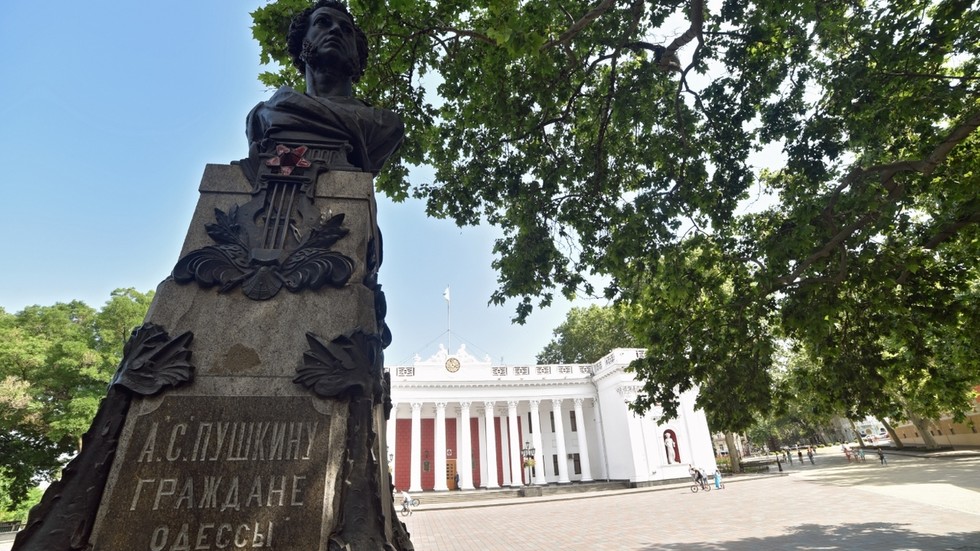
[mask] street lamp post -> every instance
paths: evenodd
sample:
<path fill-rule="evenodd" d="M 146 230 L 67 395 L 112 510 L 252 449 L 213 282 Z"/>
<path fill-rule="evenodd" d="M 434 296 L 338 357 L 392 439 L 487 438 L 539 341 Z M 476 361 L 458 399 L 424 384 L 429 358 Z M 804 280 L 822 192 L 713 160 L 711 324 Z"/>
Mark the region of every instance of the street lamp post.
<path fill-rule="evenodd" d="M 532 465 L 531 464 L 535 455 L 535 448 L 530 446 L 529 442 L 525 442 L 525 447 L 521 450 L 522 456 L 524 460 L 524 464 L 527 471 L 527 485 L 530 485 L 531 479 L 531 474 L 530 470 Z"/>

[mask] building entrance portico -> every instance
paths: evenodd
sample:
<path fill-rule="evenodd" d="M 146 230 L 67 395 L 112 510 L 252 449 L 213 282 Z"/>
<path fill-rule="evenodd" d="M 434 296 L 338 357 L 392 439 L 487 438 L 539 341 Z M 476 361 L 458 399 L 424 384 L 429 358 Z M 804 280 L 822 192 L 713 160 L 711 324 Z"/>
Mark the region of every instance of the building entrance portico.
<path fill-rule="evenodd" d="M 489 358 L 481 360 L 471 356 L 463 346 L 451 355 L 443 346 L 429 359 L 416 358 L 411 366 L 387 366 L 391 381 L 392 410 L 387 426 L 388 459 L 396 488 L 413 492 L 458 489 L 517 487 L 528 484 L 561 484 L 598 479 L 622 479 L 647 481 L 658 472 L 661 461 L 642 442 L 664 441 L 654 417 L 639 418 L 629 412 L 617 375 L 639 351 L 622 349 L 608 356 L 619 363 L 595 364 L 494 366 Z M 696 418 L 670 423 L 690 461 L 704 468 L 714 468 L 710 439 L 702 413 L 692 411 L 682 413 Z M 616 441 L 616 456 L 611 461 L 606 433 L 621 434 L 607 425 L 626 425 L 631 415 L 630 442 Z M 526 469 L 521 451 L 526 445 L 534 448 L 533 467 Z M 704 442 L 698 442 L 681 428 L 692 424 L 702 432 Z M 686 465 L 682 472 L 660 471 L 660 476 L 687 477 Z"/>

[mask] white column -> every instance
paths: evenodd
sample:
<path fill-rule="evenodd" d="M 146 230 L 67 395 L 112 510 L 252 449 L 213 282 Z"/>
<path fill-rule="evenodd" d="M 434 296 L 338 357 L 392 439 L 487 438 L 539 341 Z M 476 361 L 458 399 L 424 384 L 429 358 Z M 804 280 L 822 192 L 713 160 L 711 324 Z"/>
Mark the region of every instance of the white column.
<path fill-rule="evenodd" d="M 684 426 L 684 433 L 683 437 L 686 442 L 688 451 L 688 459 L 686 463 L 697 464 L 706 460 L 695 453 L 694 444 L 688 422 L 689 410 L 682 397 L 679 409 L 679 415 Z M 682 455 L 680 463 L 685 463 L 684 458 Z M 676 438 L 680 439 L 681 435 L 675 435 Z M 678 450 L 681 449 L 680 443 L 678 443 Z M 693 408 L 690 408 L 690 413 L 693 413 Z M 711 442 L 709 435 L 709 442 Z"/>
<path fill-rule="evenodd" d="M 641 422 L 639 418 L 629 407 L 636 397 L 639 387 L 637 386 L 624 385 L 615 389 L 623 398 L 623 404 L 622 408 L 629 433 L 629 442 L 625 443 L 617 452 L 630 459 L 629 466 L 632 471 L 630 482 L 644 482 L 649 480 L 649 470 L 646 460 L 646 451 L 641 447 L 645 439 Z"/>
<path fill-rule="evenodd" d="M 390 417 L 387 421 L 386 432 L 386 444 L 387 446 L 386 455 L 383 460 L 389 465 L 393 472 L 394 469 L 396 456 L 396 442 L 397 408 L 397 403 L 393 402 Z M 389 455 L 391 458 L 389 461 Z"/>
<path fill-rule="evenodd" d="M 597 397 L 592 397 L 592 403 L 594 418 L 594 423 L 597 428 L 597 440 L 599 456 L 601 460 L 599 465 L 601 473 L 601 478 L 608 481 L 611 477 L 609 471 L 608 464 L 607 451 L 605 441 L 605 430 L 599 401 Z"/>
<path fill-rule="evenodd" d="M 591 467 L 590 463 L 585 421 L 582 405 L 584 398 L 574 398 L 574 408 L 576 419 L 581 471 L 581 482 L 592 481 Z"/>
<path fill-rule="evenodd" d="M 511 481 L 511 487 L 518 487 L 522 485 L 522 474 L 524 470 L 521 461 L 521 454 L 520 450 L 521 444 L 519 435 L 517 411 L 518 401 L 508 401 L 508 412 L 509 442 Z"/>
<path fill-rule="evenodd" d="M 411 404 L 412 410 L 411 456 L 410 487 L 409 492 L 421 492 L 421 423 L 421 413 L 422 403 L 415 402 Z"/>
<path fill-rule="evenodd" d="M 470 402 L 461 402 L 459 410 L 460 442 L 458 447 L 459 451 L 457 463 L 457 471 L 460 477 L 459 485 L 461 490 L 474 490 L 473 481 L 472 455 L 471 442 L 470 411 Z"/>
<path fill-rule="evenodd" d="M 448 487 L 446 479 L 446 421 L 445 414 L 446 402 L 436 402 L 436 414 L 434 432 L 434 438 L 435 456 L 434 460 L 435 468 L 435 473 L 434 490 L 439 491 L 447 491 Z"/>
<path fill-rule="evenodd" d="M 568 471 L 567 453 L 565 443 L 565 437 L 561 405 L 562 399 L 552 399 L 555 424 L 555 434 L 557 447 L 558 463 L 558 483 L 570 483 Z"/>
<path fill-rule="evenodd" d="M 476 487 L 486 488 L 487 475 L 486 452 L 485 448 L 486 434 L 485 409 L 480 407 L 473 416 L 477 418 L 476 428 L 477 432 L 474 438 L 479 444 L 479 450 L 475 450 L 473 456 L 475 461 L 479 464 L 474 466 L 474 485 L 476 486 L 476 473 L 479 473 L 480 485 Z"/>
<path fill-rule="evenodd" d="M 545 473 L 544 460 L 544 451 L 541 438 L 543 429 L 539 407 L 540 400 L 530 400 L 532 424 L 533 422 L 532 439 L 532 444 L 535 450 L 535 454 L 534 483 L 540 485 L 546 485 L 547 481 Z"/>
<path fill-rule="evenodd" d="M 502 478 L 500 482 L 501 487 L 508 487 L 512 485 L 510 455 L 509 451 L 510 447 L 510 435 L 505 423 L 507 412 L 504 408 L 496 411 L 495 416 L 501 419 L 500 424 L 500 428 L 499 441 L 501 474 Z"/>
<path fill-rule="evenodd" d="M 485 415 L 486 433 L 485 449 L 486 457 L 485 464 L 487 467 L 486 488 L 493 489 L 500 487 L 497 471 L 496 446 L 496 431 L 494 423 L 494 401 L 485 401 Z"/>

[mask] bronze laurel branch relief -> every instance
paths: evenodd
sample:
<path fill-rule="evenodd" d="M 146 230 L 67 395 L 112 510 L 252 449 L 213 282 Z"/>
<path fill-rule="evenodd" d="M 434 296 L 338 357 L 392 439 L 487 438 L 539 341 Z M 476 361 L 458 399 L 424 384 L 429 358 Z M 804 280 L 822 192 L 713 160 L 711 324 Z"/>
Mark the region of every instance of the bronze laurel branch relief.
<path fill-rule="evenodd" d="M 298 368 L 294 382 L 323 398 L 347 399 L 349 413 L 341 476 L 345 483 L 340 487 L 342 512 L 330 535 L 329 550 L 370 549 L 392 551 L 396 549 L 384 536 L 386 522 L 382 500 L 391 501 L 390 488 L 382 486 L 376 475 L 379 469 L 378 458 L 375 452 L 377 436 L 373 429 L 374 407 L 387 401 L 385 380 L 383 374 L 383 345 L 381 336 L 356 329 L 327 341 L 310 332 L 306 333 L 309 349 L 304 353 L 302 366 Z M 404 527 L 393 517 L 391 522 L 395 533 L 404 532 Z M 403 537 L 399 549 L 406 550 L 413 549 L 409 540 Z"/>
<path fill-rule="evenodd" d="M 110 387 L 123 387 L 135 394 L 146 396 L 155 395 L 168 386 L 176 387 L 193 380 L 194 367 L 190 362 L 191 352 L 188 348 L 194 336 L 189 330 L 172 339 L 163 328 L 153 323 L 145 323 L 132 331 L 131 337 L 125 345 L 123 359 L 111 382 Z"/>
<path fill-rule="evenodd" d="M 202 287 L 209 288 L 217 285 L 219 292 L 227 292 L 240 285 L 246 297 L 255 300 L 266 300 L 275 296 L 283 287 L 294 293 L 307 289 L 316 290 L 324 286 L 341 288 L 349 281 L 354 269 L 353 261 L 345 255 L 329 249 L 350 231 L 342 226 L 345 216 L 340 213 L 325 220 L 318 220 L 304 237 L 296 237 L 295 224 L 283 224 L 279 247 L 254 247 L 250 245 L 251 237 L 245 227 L 249 222 L 241 220 L 243 212 L 235 205 L 227 214 L 215 208 L 216 223 L 206 225 L 206 232 L 217 244 L 192 251 L 179 260 L 173 271 L 173 277 L 179 283 L 197 282 Z M 288 231 L 300 244 L 291 251 L 282 247 Z M 268 234 L 271 223 L 267 215 L 264 233 Z"/>
<path fill-rule="evenodd" d="M 310 349 L 303 355 L 303 366 L 298 368 L 293 382 L 324 398 L 342 398 L 365 397 L 372 399 L 376 403 L 382 399 L 382 340 L 378 335 L 368 334 L 358 329 L 347 334 L 339 336 L 329 342 L 308 331 L 306 335 Z"/>

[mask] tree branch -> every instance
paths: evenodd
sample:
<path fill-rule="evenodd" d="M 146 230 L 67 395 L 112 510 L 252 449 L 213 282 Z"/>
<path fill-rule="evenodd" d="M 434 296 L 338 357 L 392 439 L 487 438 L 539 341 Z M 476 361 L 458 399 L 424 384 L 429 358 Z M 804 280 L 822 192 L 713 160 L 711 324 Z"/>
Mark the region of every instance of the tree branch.
<path fill-rule="evenodd" d="M 936 73 L 899 72 L 894 72 L 886 71 L 881 73 L 882 75 L 907 78 L 923 78 L 930 79 L 953 80 L 963 80 L 967 81 L 972 80 L 980 80 L 980 76 L 963 76 L 947 75 Z"/>
<path fill-rule="evenodd" d="M 434 27 L 429 30 L 442 33 L 453 33 L 457 37 L 463 36 L 475 39 L 482 42 L 492 45 L 497 45 L 497 42 L 486 35 L 475 31 L 460 29 L 449 27 Z"/>
<path fill-rule="evenodd" d="M 574 23 L 560 35 L 557 39 L 551 40 L 542 45 L 541 49 L 545 50 L 560 44 L 565 44 L 581 31 L 615 5 L 616 0 L 602 0 L 599 4 Z"/>
<path fill-rule="evenodd" d="M 962 229 L 973 224 L 980 224 L 980 212 L 975 211 L 960 217 L 953 222 L 944 226 L 925 242 L 921 245 L 924 249 L 933 250 L 946 241 L 952 238 Z M 895 281 L 899 284 L 905 284 L 911 275 L 910 270 L 906 267 Z"/>
<path fill-rule="evenodd" d="M 894 177 L 901 172 L 915 171 L 927 176 L 940 164 L 944 161 L 952 149 L 980 127 L 980 111 L 969 116 L 959 125 L 952 130 L 944 141 L 923 159 L 915 160 L 904 160 L 891 163 L 873 166 L 865 169 L 854 169 L 835 190 L 835 195 L 870 174 L 879 174 L 881 183 L 889 192 L 894 186 Z"/>
<path fill-rule="evenodd" d="M 691 0 L 690 8 L 691 12 L 689 15 L 690 23 L 690 27 L 681 35 L 675 38 L 667 48 L 667 52 L 674 53 L 696 37 L 700 37 L 702 32 L 704 15 L 704 4 L 703 0 Z"/>
<path fill-rule="evenodd" d="M 843 190 L 870 175 L 875 174 L 879 175 L 878 181 L 888 193 L 883 199 L 884 204 L 894 203 L 904 195 L 904 185 L 894 182 L 895 176 L 903 172 L 918 172 L 925 176 L 929 175 L 946 159 L 953 148 L 964 140 L 980 126 L 980 111 L 969 116 L 951 131 L 945 140 L 923 159 L 915 160 L 906 160 L 866 168 L 853 170 L 835 190 L 831 202 L 836 202 L 836 198 Z M 790 274 L 776 279 L 777 287 L 781 287 L 798 284 L 797 279 L 818 260 L 827 256 L 854 233 L 876 219 L 881 214 L 881 210 L 867 213 L 841 229 L 819 249 L 800 262 Z"/>
<path fill-rule="evenodd" d="M 595 147 L 595 173 L 598 179 L 605 171 L 607 163 L 603 163 L 603 152 L 605 148 L 605 138 L 607 130 L 611 117 L 612 111 L 611 107 L 613 98 L 615 96 L 617 75 L 617 63 L 618 57 L 613 57 L 608 77 L 609 84 L 609 88 L 603 102 L 602 109 L 600 116 L 600 124 Z"/>
<path fill-rule="evenodd" d="M 943 243 L 951 238 L 962 229 L 972 224 L 976 224 L 980 223 L 980 212 L 974 212 L 959 218 L 955 221 L 943 227 L 934 235 L 922 245 L 924 249 L 933 250 Z"/>

